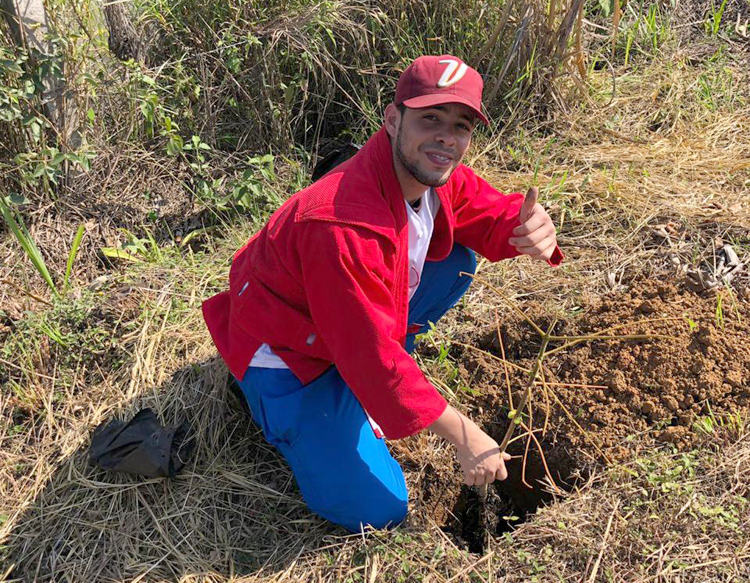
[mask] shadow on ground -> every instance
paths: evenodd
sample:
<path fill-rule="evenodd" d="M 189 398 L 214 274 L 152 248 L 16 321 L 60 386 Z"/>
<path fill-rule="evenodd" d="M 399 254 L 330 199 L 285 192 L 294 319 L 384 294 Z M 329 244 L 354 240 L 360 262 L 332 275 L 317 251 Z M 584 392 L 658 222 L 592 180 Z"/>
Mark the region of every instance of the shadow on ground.
<path fill-rule="evenodd" d="M 323 521 L 306 510 L 291 473 L 283 459 L 265 440 L 229 387 L 227 370 L 218 359 L 213 359 L 178 370 L 165 384 L 122 404 L 113 416 L 128 420 L 142 407 L 151 406 L 164 424 L 176 424 L 188 419 L 193 427 L 196 444 L 192 459 L 174 480 L 147 480 L 89 466 L 88 448 L 94 427 L 80 426 L 90 434 L 84 446 L 59 464 L 35 500 L 17 519 L 6 544 L 8 581 L 105 581 L 222 580 L 241 575 L 269 575 L 285 569 L 303 553 L 313 553 L 328 542 L 325 535 L 342 535 L 346 532 Z"/>

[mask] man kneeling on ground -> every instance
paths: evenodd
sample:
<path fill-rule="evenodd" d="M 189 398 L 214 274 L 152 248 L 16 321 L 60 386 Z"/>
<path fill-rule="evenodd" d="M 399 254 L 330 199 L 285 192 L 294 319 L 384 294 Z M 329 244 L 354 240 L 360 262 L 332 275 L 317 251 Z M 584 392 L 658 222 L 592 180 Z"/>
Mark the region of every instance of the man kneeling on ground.
<path fill-rule="evenodd" d="M 525 254 L 557 266 L 562 261 L 553 223 L 543 207 L 536 203 L 536 188 L 526 194 L 503 195 L 460 163 L 470 144 L 476 122 L 488 123 L 481 109 L 482 76 L 453 55 L 419 57 L 399 76 L 394 103 L 387 105 L 383 127 L 354 156 L 284 203 L 254 237 L 234 255 L 227 291 L 208 299 L 203 305 L 204 317 L 217 347 L 240 386 L 267 440 L 280 450 L 293 471 L 306 504 L 315 513 L 356 533 L 366 524 L 378 528 L 400 523 L 407 513 L 407 490 L 402 470 L 390 454 L 383 438 L 399 439 L 427 429 L 453 443 L 467 484 L 480 485 L 507 478 L 506 454 L 500 452 L 497 442 L 446 402 L 410 356 L 416 335 L 429 329 L 467 290 L 476 267 L 475 250 L 492 262 Z"/>

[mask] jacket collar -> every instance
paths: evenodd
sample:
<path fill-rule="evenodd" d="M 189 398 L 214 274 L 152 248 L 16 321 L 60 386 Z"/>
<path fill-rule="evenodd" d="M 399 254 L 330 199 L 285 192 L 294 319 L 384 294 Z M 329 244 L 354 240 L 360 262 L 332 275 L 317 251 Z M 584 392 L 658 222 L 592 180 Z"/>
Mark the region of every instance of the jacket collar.
<path fill-rule="evenodd" d="M 407 219 L 402 189 L 398 180 L 393 163 L 393 153 L 390 138 L 384 125 L 368 140 L 363 149 L 373 161 L 372 167 L 377 177 L 382 194 L 388 203 L 396 219 L 398 229 L 406 225 Z"/>
<path fill-rule="evenodd" d="M 408 221 L 404 201 L 403 193 L 394 169 L 392 148 L 390 138 L 383 125 L 368 141 L 363 148 L 362 153 L 372 160 L 375 173 L 379 182 L 381 192 L 388 203 L 396 220 L 396 227 L 398 231 L 406 227 Z M 435 228 L 429 250 L 428 257 L 438 259 L 442 259 L 448 255 L 453 245 L 452 229 L 450 226 L 452 222 L 451 192 L 453 181 L 451 178 L 444 186 L 434 188 L 441 203 L 435 222 Z"/>

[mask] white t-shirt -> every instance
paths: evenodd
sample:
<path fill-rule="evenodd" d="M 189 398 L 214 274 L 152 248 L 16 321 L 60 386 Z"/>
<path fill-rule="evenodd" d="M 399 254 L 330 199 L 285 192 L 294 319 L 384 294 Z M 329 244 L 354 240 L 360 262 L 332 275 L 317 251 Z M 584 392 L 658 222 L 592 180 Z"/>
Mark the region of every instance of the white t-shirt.
<path fill-rule="evenodd" d="M 433 189 L 428 189 L 420 199 L 419 205 L 416 210 L 405 200 L 408 223 L 409 290 L 409 299 L 411 300 L 419 285 L 426 257 L 434 228 L 434 220 L 437 215 L 440 205 L 439 198 Z M 284 369 L 288 367 L 271 349 L 267 344 L 262 344 L 256 352 L 249 366 L 254 367 Z"/>

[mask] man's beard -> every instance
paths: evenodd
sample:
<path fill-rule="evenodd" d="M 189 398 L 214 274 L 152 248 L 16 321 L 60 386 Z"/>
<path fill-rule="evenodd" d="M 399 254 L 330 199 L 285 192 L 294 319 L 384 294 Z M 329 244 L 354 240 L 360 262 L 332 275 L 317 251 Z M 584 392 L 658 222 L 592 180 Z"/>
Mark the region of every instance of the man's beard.
<path fill-rule="evenodd" d="M 453 170 L 445 177 L 441 176 L 437 177 L 428 173 L 423 170 L 416 164 L 407 159 L 401 147 L 403 123 L 399 128 L 395 145 L 397 157 L 406 170 L 421 184 L 432 187 L 439 187 L 444 185 L 448 181 Z"/>

